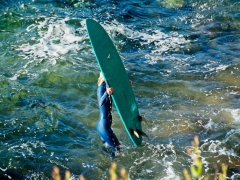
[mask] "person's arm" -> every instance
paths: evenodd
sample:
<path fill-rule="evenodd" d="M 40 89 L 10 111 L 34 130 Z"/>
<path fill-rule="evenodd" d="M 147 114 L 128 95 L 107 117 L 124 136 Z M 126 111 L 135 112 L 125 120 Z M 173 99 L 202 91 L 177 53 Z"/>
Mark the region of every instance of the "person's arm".
<path fill-rule="evenodd" d="M 99 105 L 101 106 L 105 103 L 108 96 L 109 95 L 113 94 L 114 89 L 112 87 L 108 88 L 109 87 L 104 88 L 106 87 L 102 85 L 98 88 L 100 88 L 99 91 L 99 96 L 98 94 L 99 98 Z"/>
<path fill-rule="evenodd" d="M 105 102 L 105 101 L 108 96 L 109 95 L 113 94 L 114 90 L 114 88 L 113 87 L 107 88 L 109 87 L 106 87 L 106 91 L 104 93 L 101 97 L 99 103 L 101 107 Z M 129 80 L 130 85 L 132 86 L 132 82 L 133 81 Z M 101 90 L 99 91 L 103 91 L 103 88 L 105 87 L 101 86 Z"/>
<path fill-rule="evenodd" d="M 101 106 L 104 104 L 108 96 L 108 94 L 105 90 L 105 93 L 100 97 L 99 104 Z"/>

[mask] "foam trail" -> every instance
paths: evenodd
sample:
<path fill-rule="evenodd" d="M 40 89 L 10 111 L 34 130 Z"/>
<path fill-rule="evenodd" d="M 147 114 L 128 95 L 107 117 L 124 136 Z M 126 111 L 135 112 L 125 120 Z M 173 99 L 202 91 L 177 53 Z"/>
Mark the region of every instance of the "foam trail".
<path fill-rule="evenodd" d="M 31 34 L 35 34 L 37 35 L 31 39 L 36 43 L 32 44 L 28 43 L 20 45 L 17 49 L 20 53 L 19 56 L 27 61 L 22 67 L 22 68 L 15 73 L 13 77 L 9 78 L 12 80 L 16 80 L 20 74 L 29 74 L 30 76 L 34 76 L 34 73 L 31 74 L 31 66 L 37 65 L 37 64 L 42 62 L 44 59 L 48 59 L 48 60 L 52 65 L 56 64 L 57 60 L 63 55 L 67 54 L 70 52 L 77 53 L 77 51 L 83 47 L 79 44 L 86 39 L 86 36 L 77 36 L 75 33 L 75 29 L 65 23 L 70 19 L 67 17 L 61 20 L 50 18 L 45 18 L 45 20 L 36 24 L 29 25 L 26 29 L 27 33 Z M 78 31 L 82 31 L 80 28 Z"/>

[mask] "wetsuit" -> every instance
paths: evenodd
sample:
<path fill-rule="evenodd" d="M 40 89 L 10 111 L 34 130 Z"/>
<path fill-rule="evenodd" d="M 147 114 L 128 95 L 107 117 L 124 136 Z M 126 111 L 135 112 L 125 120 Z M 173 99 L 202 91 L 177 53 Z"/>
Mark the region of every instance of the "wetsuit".
<path fill-rule="evenodd" d="M 103 143 L 106 143 L 113 148 L 117 150 L 118 149 L 120 144 L 116 136 L 113 132 L 111 128 L 112 122 L 111 107 L 112 109 L 112 100 L 110 94 L 109 96 L 106 90 L 106 84 L 104 81 L 98 88 L 97 93 L 99 106 L 100 112 L 100 116 L 96 126 L 98 134 L 99 134 L 101 138 Z"/>

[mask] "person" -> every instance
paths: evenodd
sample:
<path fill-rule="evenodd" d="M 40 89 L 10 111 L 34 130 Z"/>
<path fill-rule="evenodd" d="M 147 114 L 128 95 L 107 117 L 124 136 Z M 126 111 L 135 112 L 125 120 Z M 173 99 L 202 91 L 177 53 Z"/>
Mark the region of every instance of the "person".
<path fill-rule="evenodd" d="M 112 130 L 111 128 L 112 122 L 112 116 L 111 112 L 112 106 L 112 100 L 111 96 L 114 92 L 114 88 L 112 87 L 107 87 L 107 86 L 102 73 L 100 73 L 98 80 L 98 87 L 97 91 L 98 103 L 100 112 L 100 116 L 97 123 L 96 127 L 98 134 L 99 134 L 103 144 L 102 146 L 103 150 L 111 154 L 111 158 L 114 158 L 116 154 L 118 154 L 120 150 L 120 143 L 116 136 Z"/>

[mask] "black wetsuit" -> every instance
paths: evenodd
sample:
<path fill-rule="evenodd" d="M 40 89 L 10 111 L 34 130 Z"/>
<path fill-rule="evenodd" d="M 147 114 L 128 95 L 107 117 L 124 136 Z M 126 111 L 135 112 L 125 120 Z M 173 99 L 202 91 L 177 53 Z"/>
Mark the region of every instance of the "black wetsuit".
<path fill-rule="evenodd" d="M 100 116 L 96 126 L 98 134 L 99 134 L 104 144 L 106 142 L 108 145 L 116 149 L 119 148 L 120 143 L 119 142 L 116 136 L 113 132 L 111 128 L 112 122 L 112 117 L 111 113 L 112 105 L 112 100 L 110 94 L 109 96 L 106 90 L 106 83 L 104 82 L 99 86 L 98 87 L 97 94 L 98 98 L 98 102 L 100 111 Z"/>

